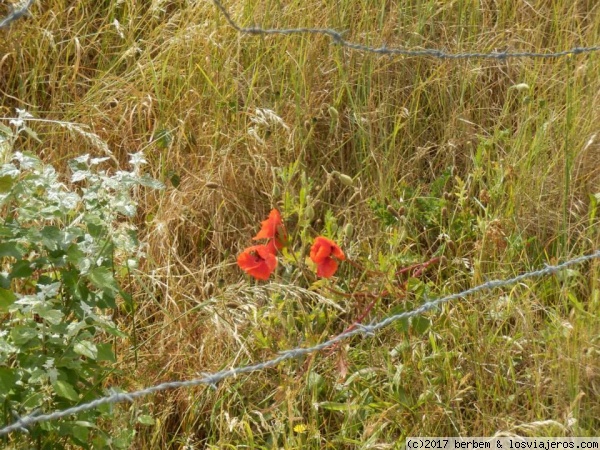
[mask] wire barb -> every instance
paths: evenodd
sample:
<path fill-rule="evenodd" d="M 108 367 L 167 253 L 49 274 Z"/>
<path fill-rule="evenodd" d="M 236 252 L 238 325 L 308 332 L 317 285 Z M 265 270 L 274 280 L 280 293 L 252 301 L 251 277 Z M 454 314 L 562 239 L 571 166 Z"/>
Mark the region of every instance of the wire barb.
<path fill-rule="evenodd" d="M 569 50 L 554 52 L 495 52 L 451 53 L 436 49 L 424 49 L 414 50 L 402 48 L 388 48 L 385 44 L 380 47 L 371 47 L 361 44 L 348 41 L 344 39 L 342 33 L 330 28 L 292 28 L 288 29 L 278 28 L 265 29 L 257 27 L 246 28 L 239 25 L 234 21 L 231 15 L 219 0 L 213 0 L 214 4 L 220 11 L 232 28 L 242 34 L 263 35 L 280 35 L 309 34 L 324 35 L 330 37 L 335 45 L 343 46 L 357 51 L 382 55 L 417 57 L 432 57 L 440 59 L 462 60 L 469 59 L 496 59 L 502 61 L 519 58 L 528 58 L 547 59 L 585 53 L 591 53 L 600 51 L 600 45 L 588 47 L 576 47 Z"/>

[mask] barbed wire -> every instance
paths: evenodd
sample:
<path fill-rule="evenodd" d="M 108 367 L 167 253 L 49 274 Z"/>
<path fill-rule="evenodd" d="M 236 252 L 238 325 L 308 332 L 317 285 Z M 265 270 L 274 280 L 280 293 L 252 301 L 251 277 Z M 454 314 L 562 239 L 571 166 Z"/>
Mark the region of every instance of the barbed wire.
<path fill-rule="evenodd" d="M 229 24 L 240 33 L 258 35 L 278 35 L 311 34 L 324 35 L 330 37 L 334 43 L 361 52 L 392 56 L 429 57 L 458 60 L 467 59 L 497 59 L 502 60 L 512 58 L 556 58 L 566 56 L 600 51 L 600 45 L 588 47 L 575 47 L 569 50 L 554 52 L 491 52 L 487 53 L 483 52 L 450 53 L 439 49 L 421 49 L 417 50 L 400 48 L 389 48 L 385 45 L 380 47 L 372 47 L 348 41 L 344 38 L 342 33 L 330 28 L 313 28 L 265 29 L 258 27 L 240 27 L 233 19 L 231 15 L 219 0 L 212 0 L 221 12 Z"/>
<path fill-rule="evenodd" d="M 212 373 L 203 373 L 201 378 L 184 381 L 175 381 L 163 383 L 140 390 L 127 393 L 115 393 L 77 406 L 47 414 L 33 414 L 23 417 L 11 424 L 0 429 L 0 436 L 5 435 L 13 431 L 26 431 L 26 427 L 36 423 L 54 420 L 92 409 L 104 404 L 112 404 L 125 401 L 133 402 L 134 399 L 162 391 L 180 388 L 194 387 L 200 385 L 208 385 L 216 388 L 217 383 L 224 379 L 273 367 L 284 361 L 294 359 L 323 350 L 335 344 L 358 334 L 373 336 L 375 332 L 399 320 L 417 316 L 434 309 L 449 301 L 462 298 L 483 291 L 508 286 L 529 278 L 540 277 L 556 273 L 568 267 L 586 262 L 600 257 L 600 249 L 594 253 L 569 260 L 557 265 L 547 265 L 542 269 L 522 274 L 509 279 L 488 281 L 475 287 L 428 302 L 413 310 L 393 315 L 379 322 L 366 325 L 358 324 L 356 329 L 341 334 L 333 338 L 312 347 L 298 348 L 280 352 L 278 357 L 260 363 L 233 368 Z"/>
<path fill-rule="evenodd" d="M 27 0 L 24 5 L 20 8 L 13 7 L 12 11 L 5 18 L 0 21 L 0 29 L 7 27 L 13 22 L 24 16 L 28 14 L 29 9 L 35 0 Z"/>

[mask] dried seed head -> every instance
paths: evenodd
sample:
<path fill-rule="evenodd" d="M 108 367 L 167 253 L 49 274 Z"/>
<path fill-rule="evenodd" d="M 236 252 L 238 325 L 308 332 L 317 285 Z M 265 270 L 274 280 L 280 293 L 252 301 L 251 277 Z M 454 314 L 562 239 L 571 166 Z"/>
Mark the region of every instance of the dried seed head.
<path fill-rule="evenodd" d="M 456 245 L 453 240 L 449 240 L 444 244 L 446 244 L 446 248 L 453 254 L 455 254 L 456 250 Z"/>
<path fill-rule="evenodd" d="M 207 282 L 204 287 L 203 290 L 203 292 L 206 297 L 210 297 L 214 293 L 215 287 L 214 283 L 210 282 Z"/>
<path fill-rule="evenodd" d="M 479 199 L 484 206 L 485 206 L 490 202 L 491 198 L 489 192 L 485 189 L 481 189 L 480 193 L 479 194 Z"/>
<path fill-rule="evenodd" d="M 395 217 L 397 220 L 400 216 L 393 206 L 391 205 L 387 205 L 386 209 L 388 213 Z"/>

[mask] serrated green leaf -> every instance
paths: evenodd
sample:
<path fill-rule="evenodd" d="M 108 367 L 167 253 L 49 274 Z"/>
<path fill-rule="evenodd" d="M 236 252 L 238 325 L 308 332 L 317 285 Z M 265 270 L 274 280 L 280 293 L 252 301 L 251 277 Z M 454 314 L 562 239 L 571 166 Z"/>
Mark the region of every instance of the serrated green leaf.
<path fill-rule="evenodd" d="M 149 415 L 141 415 L 137 418 L 137 422 L 143 425 L 150 426 L 155 424 L 155 421 L 153 417 Z"/>
<path fill-rule="evenodd" d="M 131 429 L 126 429 L 121 431 L 117 437 L 113 439 L 113 444 L 116 448 L 123 449 L 128 449 L 131 445 L 135 434 L 135 430 Z"/>
<path fill-rule="evenodd" d="M 17 242 L 2 242 L 0 245 L 0 257 L 12 257 L 16 259 L 20 259 L 22 257 L 22 253 L 18 247 Z"/>
<path fill-rule="evenodd" d="M 9 274 L 4 273 L 0 273 L 0 287 L 4 289 L 9 290 L 11 285 L 11 280 Z"/>
<path fill-rule="evenodd" d="M 116 358 L 113 351 L 111 344 L 107 343 L 101 343 L 96 345 L 97 349 L 97 356 L 96 360 L 99 362 L 104 361 L 112 362 L 116 362 Z"/>
<path fill-rule="evenodd" d="M 79 421 L 75 421 L 75 423 L 76 425 L 85 427 L 90 428 L 97 429 L 97 427 L 95 424 L 88 421 L 84 421 L 80 420 Z"/>
<path fill-rule="evenodd" d="M 59 228 L 54 226 L 45 226 L 41 231 L 42 242 L 45 247 L 50 250 L 56 250 L 60 245 L 63 239 L 63 235 Z"/>
<path fill-rule="evenodd" d="M 86 443 L 88 439 L 89 435 L 89 429 L 85 427 L 76 425 L 72 425 L 70 435 L 71 435 L 81 443 Z"/>
<path fill-rule="evenodd" d="M 89 233 L 93 238 L 97 238 L 102 237 L 105 233 L 105 228 L 100 218 L 98 218 L 95 216 L 86 216 L 87 229 Z M 96 220 L 100 223 L 95 223 L 94 220 Z"/>
<path fill-rule="evenodd" d="M 7 312 L 9 307 L 16 301 L 16 297 L 14 293 L 8 289 L 0 288 L 0 312 Z"/>
<path fill-rule="evenodd" d="M 89 272 L 88 276 L 93 285 L 102 290 L 110 292 L 114 294 L 118 293 L 118 287 L 111 271 L 106 267 L 96 267 Z"/>
<path fill-rule="evenodd" d="M 407 280 L 406 284 L 407 288 L 408 291 L 417 293 L 421 291 L 424 285 L 421 279 L 411 277 Z"/>
<path fill-rule="evenodd" d="M 14 136 L 13 130 L 9 127 L 1 123 L 0 124 L 0 132 L 6 137 L 10 137 Z"/>
<path fill-rule="evenodd" d="M 403 318 L 394 322 L 394 327 L 399 331 L 403 333 L 407 333 L 408 332 L 410 327 L 410 323 L 409 318 Z"/>
<path fill-rule="evenodd" d="M 91 359 L 96 360 L 98 355 L 98 351 L 95 344 L 89 341 L 84 340 L 77 342 L 74 346 L 74 351 L 79 354 Z"/>
<path fill-rule="evenodd" d="M 105 309 L 109 308 L 112 309 L 116 308 L 116 294 L 112 291 L 104 291 L 100 297 L 96 299 L 96 306 L 100 308 Z"/>
<path fill-rule="evenodd" d="M 75 390 L 72 385 L 67 382 L 60 380 L 56 380 L 52 385 L 56 394 L 61 397 L 74 401 L 79 401 L 79 395 Z"/>
<path fill-rule="evenodd" d="M 44 394 L 39 392 L 37 392 L 25 399 L 21 405 L 24 409 L 34 409 L 39 407 L 43 405 L 44 399 Z"/>
<path fill-rule="evenodd" d="M 75 265 L 78 265 L 81 260 L 85 257 L 85 253 L 81 250 L 77 244 L 71 244 L 68 248 L 66 253 L 67 257 L 67 261 Z"/>
<path fill-rule="evenodd" d="M 153 141 L 157 143 L 158 146 L 164 149 L 168 147 L 172 141 L 173 137 L 172 133 L 168 130 L 164 129 L 160 129 L 158 130 L 157 130 L 153 137 Z"/>
<path fill-rule="evenodd" d="M 0 194 L 5 194 L 9 192 L 12 188 L 14 184 L 14 179 L 9 175 L 5 175 L 1 177 L 0 178 Z"/>
<path fill-rule="evenodd" d="M 36 132 L 29 127 L 26 126 L 21 129 L 28 135 L 39 143 L 43 143 L 42 142 L 39 138 Z"/>
<path fill-rule="evenodd" d="M 10 274 L 11 279 L 18 278 L 26 278 L 32 275 L 33 269 L 29 266 L 31 265 L 30 261 L 24 260 L 19 260 L 14 264 Z"/>
<path fill-rule="evenodd" d="M 14 344 L 20 346 L 24 345 L 33 339 L 37 337 L 37 330 L 26 326 L 14 326 L 10 331 L 10 335 Z"/>
<path fill-rule="evenodd" d="M 41 318 L 45 320 L 49 323 L 54 325 L 58 325 L 62 320 L 65 314 L 59 310 L 53 309 L 50 305 L 44 304 L 39 307 L 34 308 L 34 312 Z"/>
<path fill-rule="evenodd" d="M 424 317 L 420 316 L 417 316 L 412 318 L 412 324 L 413 328 L 418 334 L 422 334 L 426 332 L 429 328 L 431 324 L 430 320 Z"/>
<path fill-rule="evenodd" d="M 0 367 L 0 392 L 7 393 L 16 386 L 16 383 L 18 379 L 18 376 L 15 369 L 11 369 L 6 367 Z"/>
<path fill-rule="evenodd" d="M 153 189 L 162 190 L 165 188 L 165 185 L 161 182 L 157 180 L 146 174 L 143 175 L 143 176 L 139 178 L 139 183 L 142 185 Z"/>
<path fill-rule="evenodd" d="M 125 333 L 115 327 L 107 326 L 104 329 L 110 334 L 117 337 L 123 338 L 127 338 L 129 337 L 128 334 Z"/>

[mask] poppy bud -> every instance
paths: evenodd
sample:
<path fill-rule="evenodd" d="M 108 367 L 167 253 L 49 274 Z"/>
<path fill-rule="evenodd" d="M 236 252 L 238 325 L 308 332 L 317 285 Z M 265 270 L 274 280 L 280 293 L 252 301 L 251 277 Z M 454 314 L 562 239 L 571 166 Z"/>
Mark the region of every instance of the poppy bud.
<path fill-rule="evenodd" d="M 281 192 L 280 188 L 278 184 L 274 184 L 272 190 L 272 196 L 273 198 L 277 198 L 280 196 Z"/>
<path fill-rule="evenodd" d="M 339 117 L 339 113 L 335 107 L 331 106 L 328 109 L 329 113 L 332 118 L 336 119 Z"/>
<path fill-rule="evenodd" d="M 304 215 L 305 217 L 309 222 L 313 220 L 315 213 L 313 208 L 311 205 L 307 205 L 304 211 Z"/>
<path fill-rule="evenodd" d="M 347 223 L 344 228 L 343 232 L 346 238 L 351 239 L 354 233 L 354 229 L 352 224 L 351 223 Z"/>
<path fill-rule="evenodd" d="M 341 174 L 340 173 L 339 178 L 342 183 L 343 184 L 349 187 L 353 186 L 353 181 L 352 177 L 349 176 L 344 174 Z"/>
<path fill-rule="evenodd" d="M 528 85 L 525 83 L 521 83 L 511 86 L 511 88 L 516 90 L 519 91 L 525 91 L 530 89 L 529 85 Z"/>

